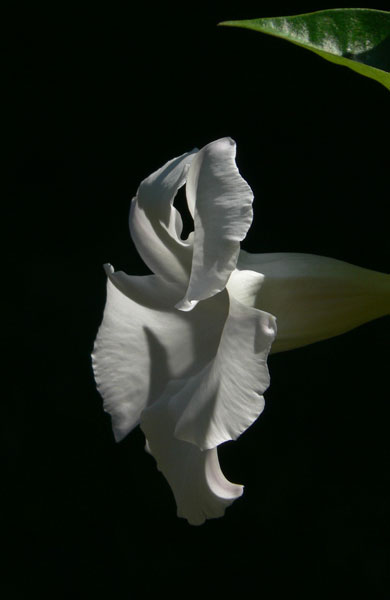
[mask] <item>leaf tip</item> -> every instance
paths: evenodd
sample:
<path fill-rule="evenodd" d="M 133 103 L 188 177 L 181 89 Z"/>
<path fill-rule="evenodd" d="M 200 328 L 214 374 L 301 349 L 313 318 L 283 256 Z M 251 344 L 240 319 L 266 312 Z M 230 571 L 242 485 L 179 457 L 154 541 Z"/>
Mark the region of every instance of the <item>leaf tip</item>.
<path fill-rule="evenodd" d="M 217 26 L 238 27 L 242 27 L 245 23 L 245 21 L 224 21 L 217 24 Z"/>

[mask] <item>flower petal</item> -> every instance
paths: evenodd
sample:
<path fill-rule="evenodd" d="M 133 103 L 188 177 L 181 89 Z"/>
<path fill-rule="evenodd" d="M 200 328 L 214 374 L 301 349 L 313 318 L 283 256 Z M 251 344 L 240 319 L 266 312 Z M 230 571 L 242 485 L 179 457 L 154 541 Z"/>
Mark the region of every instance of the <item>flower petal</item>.
<path fill-rule="evenodd" d="M 277 337 L 272 347 L 272 353 L 296 348 L 341 334 L 371 320 L 390 313 L 390 275 L 359 267 L 336 259 L 308 254 L 292 253 L 250 254 L 241 251 L 238 263 L 238 268 L 254 270 L 264 275 L 264 280 L 255 298 L 255 306 L 276 315 L 278 326 Z"/>
<path fill-rule="evenodd" d="M 241 270 L 235 269 L 232 273 L 226 286 L 230 296 L 231 296 L 243 304 L 250 307 L 256 307 L 257 298 L 264 280 L 264 275 L 252 270 Z"/>
<path fill-rule="evenodd" d="M 235 142 L 229 138 L 223 138 L 207 145 L 196 154 L 188 173 L 186 189 L 188 206 L 194 217 L 194 228 L 192 266 L 190 279 L 185 297 L 177 306 L 180 310 L 191 310 L 199 300 L 208 298 L 223 290 L 236 265 L 240 243 L 244 239 L 253 219 L 252 203 L 253 193 L 249 186 L 241 176 L 235 163 L 236 147 Z"/>
<path fill-rule="evenodd" d="M 180 296 L 181 290 L 179 285 L 168 284 L 156 276 L 131 277 L 121 272 L 114 273 L 112 267 L 107 266 L 107 300 L 103 320 L 96 339 L 93 355 L 93 367 L 98 389 L 104 400 L 104 408 L 111 416 L 115 438 L 119 441 L 138 423 L 141 411 L 159 397 L 171 378 L 190 377 L 211 360 L 216 352 L 228 309 L 228 302 L 222 298 L 214 298 L 203 303 L 193 313 L 182 313 L 172 308 Z"/>
<path fill-rule="evenodd" d="M 182 381 L 171 382 L 162 397 L 142 414 L 141 427 L 147 439 L 147 449 L 156 459 L 158 468 L 162 471 L 172 490 L 176 500 L 178 517 L 186 518 L 191 525 L 201 525 L 207 518 L 215 518 L 223 516 L 226 507 L 243 494 L 243 486 L 231 483 L 224 477 L 220 467 L 216 448 L 202 452 L 198 447 L 190 443 L 176 439 L 174 433 L 177 417 L 176 410 L 169 408 L 170 398 L 184 382 Z"/>
<path fill-rule="evenodd" d="M 179 416 L 174 434 L 180 439 L 193 443 L 203 450 L 212 448 L 226 441 L 236 439 L 242 433 L 258 418 L 264 407 L 263 392 L 269 387 L 269 374 L 267 366 L 267 358 L 276 333 L 276 319 L 267 313 L 244 305 L 230 296 L 230 305 L 229 314 L 225 324 L 216 356 L 212 362 L 204 367 L 202 371 L 189 378 L 183 387 L 171 399 L 170 404 Z"/>
<path fill-rule="evenodd" d="M 179 188 L 183 186 L 186 180 L 189 167 L 198 150 L 194 150 L 170 161 L 143 181 L 139 186 L 136 197 L 132 201 L 129 221 L 131 235 L 137 249 L 144 261 L 153 272 L 169 281 L 178 281 L 187 286 L 191 266 L 192 248 L 190 242 L 181 240 L 182 222 L 180 214 L 172 204 Z"/>

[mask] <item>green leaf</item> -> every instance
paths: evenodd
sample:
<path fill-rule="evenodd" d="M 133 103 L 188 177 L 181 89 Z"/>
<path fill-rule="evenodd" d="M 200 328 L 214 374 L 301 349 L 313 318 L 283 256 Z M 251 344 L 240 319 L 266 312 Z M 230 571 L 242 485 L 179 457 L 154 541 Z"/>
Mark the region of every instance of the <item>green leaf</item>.
<path fill-rule="evenodd" d="M 257 31 L 284 39 L 314 52 L 327 60 L 350 68 L 365 76 L 376 80 L 390 90 L 390 12 L 372 9 L 356 8 L 349 9 L 333 9 L 293 16 L 222 22 L 218 25 L 239 27 Z"/>

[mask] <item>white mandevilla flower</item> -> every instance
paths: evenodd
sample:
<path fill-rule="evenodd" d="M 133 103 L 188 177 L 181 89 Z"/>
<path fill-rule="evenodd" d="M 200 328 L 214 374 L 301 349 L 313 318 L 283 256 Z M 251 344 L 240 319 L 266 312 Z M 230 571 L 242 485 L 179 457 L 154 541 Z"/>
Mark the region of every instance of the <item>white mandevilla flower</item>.
<path fill-rule="evenodd" d="M 171 486 L 178 508 L 178 516 L 186 518 L 191 524 L 202 524 L 206 519 L 222 516 L 226 507 L 242 494 L 243 486 L 228 482 L 220 468 L 217 451 L 218 444 L 238 438 L 257 418 L 265 407 L 263 395 L 269 384 L 267 358 L 272 346 L 272 352 L 292 349 L 337 335 L 390 312 L 390 276 L 326 257 L 297 253 L 248 254 L 239 248 L 252 222 L 252 190 L 240 175 L 235 162 L 235 142 L 225 137 L 172 160 L 142 182 L 131 205 L 130 231 L 139 253 L 154 275 L 130 276 L 107 265 L 107 303 L 93 352 L 93 366 L 98 389 L 104 400 L 104 408 L 111 416 L 115 438 L 119 442 L 139 423 L 146 437 L 146 447 Z M 181 238 L 182 220 L 173 203 L 177 192 L 185 183 L 188 209 L 194 219 L 194 232 L 185 240 Z"/>

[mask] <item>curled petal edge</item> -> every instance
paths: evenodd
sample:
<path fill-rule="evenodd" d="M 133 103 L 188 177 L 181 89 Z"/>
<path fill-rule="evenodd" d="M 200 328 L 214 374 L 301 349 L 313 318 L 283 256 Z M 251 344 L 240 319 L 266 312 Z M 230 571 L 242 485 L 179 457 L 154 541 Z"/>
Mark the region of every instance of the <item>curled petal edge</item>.
<path fill-rule="evenodd" d="M 146 449 L 156 460 L 157 466 L 168 482 L 174 495 L 177 507 L 177 516 L 186 519 L 192 525 L 201 525 L 208 519 L 222 517 L 227 507 L 243 494 L 243 486 L 228 481 L 223 474 L 219 464 L 217 448 L 203 451 L 193 444 L 177 439 L 174 434 L 174 429 L 176 420 L 175 411 L 168 408 L 169 394 L 165 393 L 152 407 L 145 410 L 141 416 L 141 427 L 146 437 Z M 174 385 L 180 385 L 179 381 Z"/>
<path fill-rule="evenodd" d="M 236 143 L 230 138 L 222 138 L 203 147 L 195 156 L 188 171 L 186 187 L 188 206 L 194 218 L 193 250 L 191 272 L 187 290 L 182 300 L 176 304 L 176 308 L 183 311 L 192 310 L 199 301 L 210 297 L 222 291 L 237 263 L 241 242 L 245 237 L 253 219 L 253 193 L 250 187 L 240 174 L 236 164 Z"/>
<path fill-rule="evenodd" d="M 275 316 L 244 304 L 232 296 L 231 291 L 223 291 L 229 298 L 229 312 L 223 330 L 216 356 L 204 369 L 186 381 L 176 394 L 171 394 L 170 407 L 177 413 L 177 424 L 175 428 L 175 434 L 178 438 L 197 445 L 202 450 L 211 449 L 226 441 L 237 439 L 259 416 L 264 408 L 264 394 L 270 382 L 267 360 L 277 329 Z M 255 280 L 261 286 L 262 277 L 252 272 L 237 272 L 236 279 L 241 281 L 241 291 L 245 286 L 246 281 L 252 287 Z"/>

